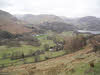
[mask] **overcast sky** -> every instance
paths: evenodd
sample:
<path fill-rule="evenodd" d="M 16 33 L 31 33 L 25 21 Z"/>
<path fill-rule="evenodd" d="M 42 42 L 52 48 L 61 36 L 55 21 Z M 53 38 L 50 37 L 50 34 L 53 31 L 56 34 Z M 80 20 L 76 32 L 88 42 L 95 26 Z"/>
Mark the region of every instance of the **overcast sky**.
<path fill-rule="evenodd" d="M 60 16 L 72 17 L 76 17 L 91 16 L 95 16 L 100 17 L 100 0 L 0 0 L 0 9 L 3 10 L 10 12 L 12 14 L 32 14 L 36 15 L 41 14 L 52 14 Z"/>

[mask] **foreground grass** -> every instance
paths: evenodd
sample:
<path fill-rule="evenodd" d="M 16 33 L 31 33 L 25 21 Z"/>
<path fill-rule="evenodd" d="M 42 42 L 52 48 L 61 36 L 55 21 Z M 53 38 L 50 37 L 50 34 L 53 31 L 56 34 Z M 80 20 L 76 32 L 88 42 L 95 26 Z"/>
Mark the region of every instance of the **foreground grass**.
<path fill-rule="evenodd" d="M 4 72 L 8 72 L 9 70 L 10 74 L 8 75 L 100 75 L 100 59 L 96 53 L 92 52 L 90 52 L 92 48 L 89 46 L 85 46 L 87 47 L 82 50 L 71 54 L 69 54 L 61 57 L 55 58 L 57 59 L 52 59 L 45 61 L 32 64 L 23 65 L 19 66 L 10 67 L 6 69 L 6 68 L 2 71 Z M 91 69 L 89 63 L 89 62 L 93 61 L 94 61 L 95 66 L 93 66 L 95 67 Z M 61 53 L 56 53 L 56 51 L 54 55 L 59 55 L 60 54 L 64 52 L 58 51 L 61 52 Z M 48 53 L 45 55 L 51 55 L 51 54 L 53 55 L 52 53 Z M 33 60 L 31 59 L 27 61 Z M 79 56 L 83 55 L 82 56 L 82 57 Z M 41 57 L 43 57 L 42 55 Z"/>
<path fill-rule="evenodd" d="M 68 71 L 67 70 L 63 70 L 63 69 L 67 69 L 67 67 L 66 66 L 62 67 L 64 66 L 55 67 L 51 69 L 48 69 L 47 73 L 45 74 L 44 74 L 39 70 L 40 71 L 36 72 L 36 74 L 33 73 L 28 73 L 28 72 L 24 70 L 19 70 L 21 71 L 17 70 L 19 71 L 9 72 L 11 73 L 7 75 L 14 75 L 12 74 L 17 75 L 25 75 L 23 74 L 27 75 L 100 75 L 100 63 L 95 63 L 95 68 L 94 66 L 93 70 L 91 70 L 89 64 L 87 63 L 80 63 L 76 65 L 72 65 L 75 66 L 74 68 Z M 31 72 L 31 70 L 29 71 Z M 62 70 L 64 71 L 61 71 Z"/>
<path fill-rule="evenodd" d="M 100 63 L 95 63 L 95 66 L 92 70 L 89 65 L 90 64 L 82 63 L 77 65 L 76 65 L 73 70 L 73 72 L 71 71 L 67 72 L 67 74 L 65 75 L 100 75 Z"/>

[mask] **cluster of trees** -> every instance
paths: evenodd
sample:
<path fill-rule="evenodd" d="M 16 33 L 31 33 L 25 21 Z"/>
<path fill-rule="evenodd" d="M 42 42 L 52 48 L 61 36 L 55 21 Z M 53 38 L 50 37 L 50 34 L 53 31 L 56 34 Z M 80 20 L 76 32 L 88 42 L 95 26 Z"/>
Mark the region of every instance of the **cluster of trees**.
<path fill-rule="evenodd" d="M 59 46 L 61 43 L 62 46 L 62 50 L 64 45 L 64 50 L 66 50 L 68 52 L 74 52 L 81 49 L 82 48 L 88 44 L 93 44 L 92 45 L 94 53 L 95 52 L 100 50 L 100 35 L 86 35 L 88 36 L 80 35 L 76 35 L 78 36 L 68 37 L 70 38 L 66 37 L 65 37 L 63 42 L 57 40 L 56 38 L 52 36 L 48 36 L 47 39 L 49 40 L 53 40 L 53 41 L 56 45 L 57 48 L 61 47 Z M 90 43 L 88 43 L 88 42 L 89 42 Z"/>
<path fill-rule="evenodd" d="M 69 51 L 70 52 L 74 52 L 78 50 L 79 50 L 85 46 L 86 46 L 87 42 L 86 38 L 84 36 L 80 35 L 78 36 L 71 37 L 69 38 L 65 38 L 65 42 L 64 49 L 65 50 L 68 52 Z"/>
<path fill-rule="evenodd" d="M 56 45 L 57 46 L 51 47 L 56 51 L 63 50 L 64 48 L 65 40 L 60 40 L 55 37 L 57 36 L 48 36 L 47 38 L 48 40 L 52 40 Z"/>
<path fill-rule="evenodd" d="M 22 59 L 27 58 L 25 57 L 30 57 L 34 56 L 35 57 L 41 55 L 39 54 L 44 54 L 46 52 L 43 50 L 37 50 L 34 52 L 33 50 L 29 50 L 31 51 L 26 55 L 23 51 L 16 51 L 12 52 L 8 57 L 7 55 L 9 54 L 4 55 L 6 54 L 2 55 L 5 56 L 1 58 L 5 59 L 4 58 L 6 55 L 6 58 L 10 58 L 11 60 Z"/>
<path fill-rule="evenodd" d="M 32 35 L 28 34 L 13 34 L 9 32 L 5 31 L 1 31 L 0 29 L 0 45 L 7 45 L 9 47 L 17 47 L 21 46 L 21 42 L 23 42 L 23 44 L 26 44 L 34 46 L 40 46 L 41 44 L 38 39 L 33 37 Z"/>
<path fill-rule="evenodd" d="M 29 45 L 36 46 L 40 46 L 41 44 L 38 39 L 33 37 L 33 36 L 29 34 L 27 34 L 23 35 L 23 36 L 18 38 L 19 41 L 22 41 Z"/>
<path fill-rule="evenodd" d="M 0 30 L 0 40 L 5 39 L 12 39 L 16 37 L 16 35 L 12 34 L 9 32 Z"/>
<path fill-rule="evenodd" d="M 0 45 L 7 45 L 8 47 L 13 46 L 20 46 L 19 42 L 15 39 L 20 35 L 16 34 L 16 35 L 9 32 L 0 30 Z"/>
<path fill-rule="evenodd" d="M 94 36 L 90 39 L 89 40 L 90 44 L 92 45 L 94 53 L 95 52 L 100 51 L 100 35 L 95 35 L 97 36 Z"/>

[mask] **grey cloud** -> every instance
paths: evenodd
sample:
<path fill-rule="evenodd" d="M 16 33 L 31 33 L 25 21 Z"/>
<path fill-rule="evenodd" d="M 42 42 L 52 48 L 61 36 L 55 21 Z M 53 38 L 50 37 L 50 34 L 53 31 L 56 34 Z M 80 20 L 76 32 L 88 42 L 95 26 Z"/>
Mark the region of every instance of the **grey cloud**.
<path fill-rule="evenodd" d="M 0 8 L 4 8 L 10 6 L 12 5 L 8 2 L 11 0 L 7 1 L 9 0 L 0 0 Z"/>
<path fill-rule="evenodd" d="M 0 0 L 0 8 L 2 8 L 2 9 L 7 11 L 13 14 L 21 14 L 19 13 L 24 14 L 22 13 L 26 14 L 24 13 L 29 14 L 27 13 L 31 14 L 29 13 L 34 14 L 54 14 L 60 16 L 74 17 L 78 17 L 91 15 L 100 16 L 99 12 L 100 13 L 99 9 L 100 11 L 100 0 Z"/>

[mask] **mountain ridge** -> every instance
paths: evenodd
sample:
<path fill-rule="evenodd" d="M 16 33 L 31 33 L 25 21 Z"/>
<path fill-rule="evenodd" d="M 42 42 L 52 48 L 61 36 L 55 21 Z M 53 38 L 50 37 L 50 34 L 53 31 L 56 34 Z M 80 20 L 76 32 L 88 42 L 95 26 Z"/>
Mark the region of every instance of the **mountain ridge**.
<path fill-rule="evenodd" d="M 0 10 L 0 30 L 6 31 L 10 32 L 14 34 L 21 34 L 27 32 L 31 32 L 31 30 L 25 27 L 24 26 L 18 19 L 9 13 L 4 11 Z"/>
<path fill-rule="evenodd" d="M 50 22 L 48 23 L 52 22 L 50 23 L 55 22 L 61 22 L 69 24 L 72 24 L 73 26 L 77 26 L 78 29 L 85 30 L 98 30 L 99 32 L 100 28 L 100 18 L 98 18 L 94 16 L 88 16 L 77 18 L 69 18 L 60 16 L 50 15 L 46 14 L 48 15 L 42 15 L 44 14 L 40 15 L 33 15 L 31 14 L 29 16 L 29 14 L 25 16 L 27 17 L 24 16 L 19 19 L 26 22 L 29 24 L 35 25 L 42 24 L 44 22 Z"/>

